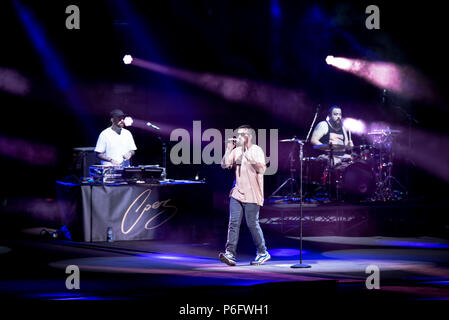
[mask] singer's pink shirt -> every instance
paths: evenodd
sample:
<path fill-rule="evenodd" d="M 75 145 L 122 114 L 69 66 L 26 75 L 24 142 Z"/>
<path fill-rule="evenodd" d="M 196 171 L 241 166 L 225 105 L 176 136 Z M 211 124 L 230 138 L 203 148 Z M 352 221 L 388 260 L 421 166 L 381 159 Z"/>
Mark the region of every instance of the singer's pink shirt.
<path fill-rule="evenodd" d="M 253 144 L 247 151 L 247 157 L 243 156 L 243 147 L 235 147 L 230 153 L 226 153 L 223 158 L 221 163 L 223 168 L 227 168 L 235 166 L 235 184 L 229 195 L 240 202 L 249 203 L 255 203 L 260 206 L 262 206 L 264 201 L 263 182 L 263 176 L 266 166 L 265 156 L 263 150 L 257 145 Z M 263 169 L 257 172 L 254 164 L 256 163 L 262 165 Z M 248 159 L 252 160 L 251 164 Z"/>

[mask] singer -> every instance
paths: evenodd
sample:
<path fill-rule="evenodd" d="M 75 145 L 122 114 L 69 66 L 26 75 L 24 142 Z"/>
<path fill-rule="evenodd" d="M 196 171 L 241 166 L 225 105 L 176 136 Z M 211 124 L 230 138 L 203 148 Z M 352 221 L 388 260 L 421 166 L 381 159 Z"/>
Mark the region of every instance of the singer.
<path fill-rule="evenodd" d="M 263 234 L 259 222 L 259 211 L 264 202 L 263 187 L 263 176 L 266 169 L 266 164 L 264 152 L 261 148 L 251 142 L 255 131 L 248 125 L 241 125 L 237 130 L 237 141 L 230 140 L 227 144 L 226 152 L 221 161 L 222 168 L 235 168 L 235 179 L 234 186 L 230 193 L 230 202 L 229 209 L 230 213 L 227 240 L 225 249 L 225 253 L 219 253 L 219 260 L 231 266 L 236 266 L 236 248 L 238 243 L 240 227 L 243 215 L 244 213 L 247 224 L 252 236 L 253 241 L 257 249 L 257 255 L 255 259 L 251 261 L 251 265 L 260 265 L 268 261 L 271 257 L 266 248 Z"/>
<path fill-rule="evenodd" d="M 96 156 L 102 161 L 102 165 L 129 166 L 131 157 L 135 154 L 135 150 L 137 150 L 133 137 L 130 131 L 124 128 L 125 113 L 121 109 L 116 109 L 110 112 L 110 120 L 112 125 L 100 133 L 95 149 Z"/>

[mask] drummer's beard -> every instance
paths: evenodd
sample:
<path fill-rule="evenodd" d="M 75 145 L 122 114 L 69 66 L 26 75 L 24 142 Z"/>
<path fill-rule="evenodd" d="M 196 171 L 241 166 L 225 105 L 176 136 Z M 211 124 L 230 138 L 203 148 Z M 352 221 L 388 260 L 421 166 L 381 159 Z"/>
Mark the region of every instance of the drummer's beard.
<path fill-rule="evenodd" d="M 337 119 L 335 122 L 333 119 L 330 119 L 330 121 L 333 127 L 338 129 L 340 128 L 342 124 L 341 119 Z"/>

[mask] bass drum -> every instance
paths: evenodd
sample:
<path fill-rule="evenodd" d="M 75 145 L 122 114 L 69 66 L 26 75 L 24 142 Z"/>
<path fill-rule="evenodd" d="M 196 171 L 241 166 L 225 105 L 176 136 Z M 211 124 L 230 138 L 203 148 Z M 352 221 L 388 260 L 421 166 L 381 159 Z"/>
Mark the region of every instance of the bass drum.
<path fill-rule="evenodd" d="M 342 200 L 353 201 L 359 201 L 367 199 L 373 195 L 376 187 L 375 178 L 372 167 L 365 162 L 361 161 L 355 161 L 357 162 L 341 163 L 335 167 L 334 182 Z"/>

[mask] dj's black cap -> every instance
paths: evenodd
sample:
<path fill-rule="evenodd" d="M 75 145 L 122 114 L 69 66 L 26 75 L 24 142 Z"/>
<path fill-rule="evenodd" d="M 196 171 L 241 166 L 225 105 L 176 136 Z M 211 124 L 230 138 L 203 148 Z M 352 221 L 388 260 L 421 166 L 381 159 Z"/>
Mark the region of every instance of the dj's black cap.
<path fill-rule="evenodd" d="M 111 117 L 115 117 L 119 118 L 120 117 L 124 117 L 125 115 L 125 114 L 122 110 L 118 109 L 115 109 L 111 111 L 110 114 Z"/>

